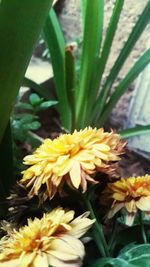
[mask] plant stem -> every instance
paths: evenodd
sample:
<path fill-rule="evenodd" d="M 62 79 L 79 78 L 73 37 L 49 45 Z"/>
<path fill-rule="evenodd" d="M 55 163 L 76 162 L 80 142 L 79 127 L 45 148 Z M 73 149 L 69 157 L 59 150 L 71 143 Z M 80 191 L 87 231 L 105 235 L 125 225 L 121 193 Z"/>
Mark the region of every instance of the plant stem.
<path fill-rule="evenodd" d="M 116 234 L 117 236 L 117 229 L 118 231 L 117 226 L 116 219 L 113 226 L 113 228 L 112 232 L 111 237 L 108 243 L 108 246 L 110 253 L 112 252 L 115 244 Z"/>
<path fill-rule="evenodd" d="M 44 139 L 39 136 L 35 133 L 31 132 L 33 131 L 28 131 L 29 136 L 30 136 L 39 142 L 39 144 L 42 144 L 44 141 Z"/>
<path fill-rule="evenodd" d="M 103 257 L 108 257 L 109 255 L 108 247 L 104 236 L 102 225 L 99 223 L 98 222 L 96 216 L 94 212 L 90 201 L 87 196 L 88 195 L 84 196 L 83 194 L 84 205 L 85 203 L 86 208 L 90 211 L 90 215 L 91 219 L 95 219 L 96 220 L 94 225 L 93 226 L 93 236 L 98 248 L 100 252 Z"/>
<path fill-rule="evenodd" d="M 142 213 L 140 210 L 139 212 L 140 224 L 141 228 L 141 232 L 144 243 L 147 243 L 147 239 L 144 226 L 143 222 Z"/>

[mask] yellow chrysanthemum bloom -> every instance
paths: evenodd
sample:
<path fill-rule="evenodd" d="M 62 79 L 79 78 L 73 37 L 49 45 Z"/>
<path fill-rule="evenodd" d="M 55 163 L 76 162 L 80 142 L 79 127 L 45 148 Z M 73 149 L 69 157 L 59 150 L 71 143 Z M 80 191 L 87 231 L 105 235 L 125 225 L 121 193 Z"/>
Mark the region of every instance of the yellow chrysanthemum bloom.
<path fill-rule="evenodd" d="M 43 267 L 47 267 L 51 266 L 56 267 L 77 267 L 82 265 L 82 262 L 85 252 L 82 242 L 78 239 L 85 234 L 95 221 L 86 217 L 90 214 L 87 212 L 73 220 L 74 216 L 74 210 L 66 211 L 65 212 L 62 208 L 58 208 L 43 216 L 42 219 L 35 218 L 34 220 L 29 219 L 27 225 L 19 229 L 18 231 L 14 230 L 10 233 L 9 232 L 9 237 L 5 237 L 1 239 L 0 244 L 0 266 L 3 267 Z"/>
<path fill-rule="evenodd" d="M 150 212 L 150 175 L 144 175 L 146 176 L 131 177 L 127 179 L 122 178 L 122 179 L 113 183 L 109 183 L 105 192 L 104 191 L 105 199 L 109 198 L 111 198 L 113 202 L 112 206 L 108 214 L 108 218 L 112 218 L 117 212 L 123 208 L 125 208 L 126 212 L 126 222 L 129 226 L 133 223 L 135 216 L 138 210 L 142 211 L 149 216 Z M 106 197 L 107 194 L 107 198 Z"/>
<path fill-rule="evenodd" d="M 52 198 L 57 191 L 61 191 L 65 181 L 72 189 L 78 189 L 80 185 L 84 193 L 87 188 L 87 182 L 96 183 L 92 176 L 99 171 L 107 172 L 111 166 L 111 162 L 118 161 L 124 144 L 120 139 L 119 135 L 112 132 L 108 133 L 103 130 L 89 127 L 77 132 L 76 130 L 71 134 L 64 134 L 53 140 L 47 139 L 44 142 L 33 154 L 25 157 L 24 160 L 24 165 L 32 165 L 27 170 L 23 171 L 23 177 L 21 181 L 26 187 L 31 187 L 30 196 L 37 195 L 42 185 L 46 185 L 45 193 L 42 197 L 46 199 L 47 197 Z"/>

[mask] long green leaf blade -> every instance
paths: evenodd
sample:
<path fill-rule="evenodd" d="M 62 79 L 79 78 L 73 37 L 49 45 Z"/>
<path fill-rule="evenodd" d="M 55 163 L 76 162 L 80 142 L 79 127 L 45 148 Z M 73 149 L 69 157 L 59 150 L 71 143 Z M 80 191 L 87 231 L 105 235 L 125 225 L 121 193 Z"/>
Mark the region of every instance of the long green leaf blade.
<path fill-rule="evenodd" d="M 65 41 L 56 15 L 53 9 L 51 9 L 51 10 L 45 24 L 44 29 L 44 35 L 48 48 L 50 52 L 52 64 L 54 75 L 54 79 L 56 87 L 57 95 L 59 99 L 59 109 L 63 126 L 69 130 L 71 129 L 71 117 L 69 104 L 67 96 L 66 83 L 65 62 Z"/>
<path fill-rule="evenodd" d="M 140 135 L 146 134 L 150 134 L 150 125 L 145 125 L 147 126 L 138 126 L 131 128 L 120 131 L 119 133 L 123 139 L 125 139 L 133 137 Z"/>
<path fill-rule="evenodd" d="M 110 98 L 110 99 L 106 105 L 105 108 L 104 112 L 102 114 L 99 119 L 99 122 L 102 126 L 104 122 L 105 122 L 109 115 L 112 109 L 123 94 L 124 93 L 126 89 L 129 85 L 139 74 L 147 65 L 150 61 L 150 49 L 148 49 L 135 64 L 128 73 L 124 79 L 123 79 L 115 90 L 115 91 Z"/>
<path fill-rule="evenodd" d="M 73 48 L 70 46 L 69 45 L 66 49 L 66 54 L 65 52 L 66 58 L 65 62 L 66 76 L 66 84 L 67 94 L 69 102 L 72 115 L 72 130 L 74 130 L 75 118 L 75 91 L 76 83 L 75 66 L 75 58 L 73 52 Z"/>
<path fill-rule="evenodd" d="M 92 95 L 90 98 L 91 102 L 89 106 L 91 106 L 91 110 L 93 110 L 93 106 L 95 106 L 95 99 L 98 93 L 101 81 L 105 68 L 110 52 L 115 35 L 120 17 L 122 9 L 124 4 L 124 0 L 116 0 L 112 15 L 107 29 L 106 36 L 104 42 L 103 48 L 101 54 L 101 55 L 98 61 L 96 74 L 93 83 L 95 88 L 94 93 L 92 89 Z M 100 113 L 104 103 L 101 101 L 99 104 L 99 113 Z"/>
<path fill-rule="evenodd" d="M 38 84 L 32 80 L 26 77 L 24 77 L 22 84 L 22 86 L 28 87 L 33 90 L 41 96 L 48 100 L 51 99 L 52 99 L 52 94 L 51 94 L 49 89 L 42 86 L 43 85 Z"/>
<path fill-rule="evenodd" d="M 132 50 L 135 44 L 139 38 L 143 31 L 147 25 L 150 19 L 150 0 L 149 0 L 143 11 L 133 29 L 130 34 L 128 39 L 121 51 L 106 81 L 98 98 L 96 103 L 94 111 L 93 110 L 94 115 L 101 112 L 105 105 L 106 100 L 112 86 L 118 74 L 122 67 L 128 56 Z M 99 109 L 99 105 L 100 101 L 102 103 L 103 107 Z"/>
<path fill-rule="evenodd" d="M 2 0 L 0 3 L 0 143 L 6 127 L 7 126 L 12 107 L 16 97 L 24 75 L 33 51 L 33 47 L 39 35 L 52 2 L 51 0 L 10 0 Z"/>
<path fill-rule="evenodd" d="M 86 0 L 85 3 L 85 23 L 84 28 L 83 45 L 81 61 L 81 66 L 80 75 L 79 82 L 80 80 L 79 89 L 77 95 L 77 115 L 76 113 L 77 127 L 79 128 L 84 126 L 84 119 L 86 112 L 87 107 L 87 103 L 89 96 L 91 82 L 93 78 L 93 76 L 95 72 L 95 68 L 94 68 L 98 58 L 101 44 L 102 36 L 103 20 L 104 0 L 96 0 L 91 5 L 91 1 Z"/>
<path fill-rule="evenodd" d="M 83 31 L 84 29 L 85 21 L 86 7 L 86 0 L 80 0 L 81 6 L 82 17 Z"/>

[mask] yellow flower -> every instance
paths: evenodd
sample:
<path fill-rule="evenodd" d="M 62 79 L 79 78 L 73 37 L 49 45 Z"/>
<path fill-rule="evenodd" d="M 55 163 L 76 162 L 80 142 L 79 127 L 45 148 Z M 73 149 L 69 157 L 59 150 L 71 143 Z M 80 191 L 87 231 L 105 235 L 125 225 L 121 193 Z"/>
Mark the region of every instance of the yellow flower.
<path fill-rule="evenodd" d="M 27 225 L 19 229 L 18 231 L 14 230 L 10 233 L 9 232 L 9 237 L 5 237 L 1 239 L 0 244 L 0 266 L 3 267 L 44 267 L 52 266 L 57 267 L 76 267 L 81 266 L 82 262 L 85 252 L 82 242 L 78 239 L 85 234 L 95 221 L 87 218 L 87 216 L 90 214 L 87 212 L 73 220 L 74 216 L 74 210 L 65 211 L 61 208 L 57 208 L 51 212 L 46 214 L 40 219 L 36 218 L 33 220 L 29 219 Z"/>
<path fill-rule="evenodd" d="M 113 183 L 109 183 L 107 187 L 105 193 L 104 191 L 105 198 L 109 199 L 109 198 L 113 200 L 113 203 L 111 208 L 108 214 L 108 218 L 112 218 L 117 212 L 123 208 L 125 208 L 126 212 L 126 222 L 129 226 L 133 223 L 135 216 L 138 210 L 143 211 L 146 215 L 150 215 L 150 175 L 144 175 L 146 176 L 131 177 L 127 179 L 122 178 L 122 179 Z"/>
<path fill-rule="evenodd" d="M 31 188 L 29 196 L 38 195 L 40 189 L 46 184 L 43 199 L 52 198 L 58 190 L 60 193 L 65 182 L 73 189 L 77 189 L 81 186 L 84 193 L 87 188 L 87 181 L 94 184 L 97 183 L 92 177 L 98 172 L 108 172 L 111 167 L 111 162 L 118 161 L 124 144 L 120 139 L 119 135 L 112 132 L 108 133 L 103 130 L 89 127 L 77 132 L 76 130 L 71 134 L 64 134 L 54 140 L 46 139 L 42 145 L 31 155 L 24 157 L 24 165 L 32 165 L 27 170 L 23 171 L 23 177 L 21 181 L 25 186 Z"/>

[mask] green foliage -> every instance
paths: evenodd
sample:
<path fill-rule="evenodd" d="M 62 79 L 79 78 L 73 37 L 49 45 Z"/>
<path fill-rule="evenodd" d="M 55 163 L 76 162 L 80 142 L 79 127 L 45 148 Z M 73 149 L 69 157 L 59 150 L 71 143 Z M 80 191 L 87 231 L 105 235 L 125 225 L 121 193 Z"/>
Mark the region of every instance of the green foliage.
<path fill-rule="evenodd" d="M 32 54 L 33 47 L 39 35 L 52 2 L 51 0 L 43 0 L 41 3 L 41 0 L 13 0 L 11 1 L 7 0 L 3 0 L 0 5 L 0 68 L 0 84 L 1 88 L 0 93 L 0 142 L 3 135 L 6 127 L 8 123 L 13 104 L 17 95 L 24 75 L 30 59 Z"/>
<path fill-rule="evenodd" d="M 1 174 L 0 181 L 0 190 L 1 196 L 8 193 L 9 190 L 14 181 L 13 168 L 12 164 L 13 158 L 13 148 L 11 136 L 11 130 L 8 131 L 8 125 L 12 109 L 20 87 L 27 67 L 31 57 L 34 45 L 38 38 L 47 15 L 52 3 L 51 0 L 12 0 L 2 0 L 0 3 L 0 69 L 0 160 L 0 170 Z"/>
<path fill-rule="evenodd" d="M 75 62 L 73 64 L 77 65 L 76 71 L 76 75 L 70 75 L 70 69 L 72 69 L 72 60 L 65 65 L 65 52 L 66 46 L 62 31 L 53 9 L 50 13 L 44 28 L 44 36 L 50 52 L 53 69 L 56 88 L 59 101 L 59 109 L 63 126 L 68 129 L 83 128 L 89 125 L 98 126 L 103 126 L 112 110 L 122 95 L 128 87 L 139 74 L 147 65 L 150 61 L 150 50 L 148 49 L 137 61 L 114 90 L 114 85 L 119 73 L 128 57 L 149 21 L 150 15 L 150 1 L 147 2 L 143 11 L 139 17 L 128 38 L 116 60 L 108 76 L 103 85 L 102 83 L 106 65 L 113 43 L 122 10 L 124 4 L 124 0 L 116 0 L 114 6 L 114 7 L 105 36 L 103 36 L 103 28 L 104 6 L 105 1 L 97 0 L 91 5 L 90 1 L 85 0 L 81 2 L 83 22 L 83 39 L 81 43 L 81 56 L 76 61 L 74 54 L 74 50 L 71 51 Z M 69 80 L 70 92 L 68 97 L 68 81 Z M 69 117 L 69 113 L 71 113 L 71 118 Z M 75 122 L 74 119 L 74 112 L 75 114 Z"/>
<path fill-rule="evenodd" d="M 41 126 L 41 122 L 40 124 L 38 113 L 43 110 L 45 110 L 57 104 L 58 102 L 53 100 L 45 101 L 44 98 L 40 98 L 38 94 L 32 93 L 34 94 L 30 94 L 28 102 L 23 102 L 19 100 L 17 104 L 16 102 L 15 108 L 16 112 L 15 111 L 12 117 L 12 126 L 13 136 L 16 141 L 21 141 L 21 142 L 25 141 L 32 144 L 34 137 L 35 136 L 31 135 L 31 131 L 38 130 Z"/>
<path fill-rule="evenodd" d="M 38 94 L 44 98 L 48 100 L 52 98 L 51 97 L 50 90 L 42 87 L 42 86 L 36 83 L 30 79 L 25 77 L 24 78 L 22 84 L 24 86 L 30 88 Z"/>
<path fill-rule="evenodd" d="M 122 138 L 129 138 L 139 135 L 145 134 L 149 134 L 150 132 L 150 125 L 146 125 L 148 126 L 137 126 L 133 128 L 131 128 L 124 130 L 120 131 L 119 134 L 120 134 Z"/>
<path fill-rule="evenodd" d="M 66 81 L 65 60 L 65 41 L 55 13 L 53 9 L 51 9 L 51 10 L 45 24 L 44 29 L 44 35 L 50 52 L 54 75 L 54 79 L 56 87 L 57 94 L 59 101 L 59 105 L 58 107 L 60 112 L 61 120 L 63 125 L 66 129 L 71 130 L 71 112 L 69 102 L 67 96 Z"/>
<path fill-rule="evenodd" d="M 150 267 L 149 254 L 150 256 L 150 244 L 135 245 L 133 244 L 124 248 L 120 253 L 117 258 L 107 258 L 98 260 L 97 262 L 92 265 L 92 267 L 107 267 L 111 266 L 120 267 Z"/>

